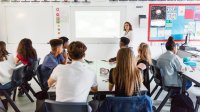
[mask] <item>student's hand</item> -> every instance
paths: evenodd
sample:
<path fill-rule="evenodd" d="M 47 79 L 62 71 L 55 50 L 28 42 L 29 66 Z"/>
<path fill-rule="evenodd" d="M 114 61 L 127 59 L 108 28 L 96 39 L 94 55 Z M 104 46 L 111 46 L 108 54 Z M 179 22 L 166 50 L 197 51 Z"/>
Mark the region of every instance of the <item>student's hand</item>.
<path fill-rule="evenodd" d="M 142 63 L 141 63 L 137 65 L 139 69 L 140 68 L 141 70 L 145 70 L 146 69 L 146 65 Z"/>
<path fill-rule="evenodd" d="M 63 55 L 66 60 L 68 59 L 68 53 L 64 53 Z"/>

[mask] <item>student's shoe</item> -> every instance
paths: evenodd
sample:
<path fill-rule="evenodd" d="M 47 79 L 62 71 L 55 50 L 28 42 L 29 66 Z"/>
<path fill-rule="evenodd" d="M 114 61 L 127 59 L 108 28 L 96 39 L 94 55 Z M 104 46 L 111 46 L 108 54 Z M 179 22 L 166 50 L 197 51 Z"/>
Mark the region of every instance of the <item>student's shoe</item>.
<path fill-rule="evenodd" d="M 24 92 L 21 88 L 17 90 L 20 91 L 18 93 L 18 97 L 22 97 L 24 94 Z"/>

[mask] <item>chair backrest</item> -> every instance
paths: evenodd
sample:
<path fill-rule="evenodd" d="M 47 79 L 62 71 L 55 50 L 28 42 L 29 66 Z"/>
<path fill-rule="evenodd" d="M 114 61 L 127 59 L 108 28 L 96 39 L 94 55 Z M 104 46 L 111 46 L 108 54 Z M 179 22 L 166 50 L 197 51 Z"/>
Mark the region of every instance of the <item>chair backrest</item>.
<path fill-rule="evenodd" d="M 12 83 L 13 83 L 18 86 L 19 85 L 20 85 L 24 82 L 26 75 L 25 74 L 25 70 L 27 65 L 23 65 L 25 66 L 22 66 L 13 70 L 12 79 L 11 78 Z"/>
<path fill-rule="evenodd" d="M 72 102 L 74 103 L 70 102 L 58 102 L 50 100 L 45 100 L 45 105 L 44 103 L 45 111 L 46 112 L 89 112 L 88 104 L 86 103 L 78 103 Z"/>
<path fill-rule="evenodd" d="M 153 78 L 156 84 L 161 86 L 162 84 L 162 78 L 160 70 L 157 66 L 153 66 Z"/>
<path fill-rule="evenodd" d="M 102 105 L 99 110 L 99 112 L 152 112 L 152 101 L 150 97 L 145 95 L 141 96 L 137 96 L 125 97 L 107 97 L 103 104 Z"/>
<path fill-rule="evenodd" d="M 43 82 L 44 84 L 43 80 L 42 76 L 43 78 L 42 71 L 41 70 L 42 64 L 38 66 L 37 69 L 37 74 L 36 72 L 37 76 L 41 89 L 43 90 L 44 86 L 43 88 Z"/>
<path fill-rule="evenodd" d="M 33 61 L 31 65 L 31 68 L 33 72 L 33 75 L 35 75 L 40 62 L 40 58 L 38 58 L 38 59 Z"/>

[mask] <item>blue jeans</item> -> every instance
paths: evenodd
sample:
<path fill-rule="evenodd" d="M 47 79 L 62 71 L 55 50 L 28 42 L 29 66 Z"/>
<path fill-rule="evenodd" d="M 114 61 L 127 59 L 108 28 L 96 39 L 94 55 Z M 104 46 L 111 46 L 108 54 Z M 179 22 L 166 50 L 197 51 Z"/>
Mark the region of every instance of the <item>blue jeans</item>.
<path fill-rule="evenodd" d="M 185 85 L 187 91 L 192 85 L 192 81 L 188 80 L 186 80 L 186 84 Z"/>

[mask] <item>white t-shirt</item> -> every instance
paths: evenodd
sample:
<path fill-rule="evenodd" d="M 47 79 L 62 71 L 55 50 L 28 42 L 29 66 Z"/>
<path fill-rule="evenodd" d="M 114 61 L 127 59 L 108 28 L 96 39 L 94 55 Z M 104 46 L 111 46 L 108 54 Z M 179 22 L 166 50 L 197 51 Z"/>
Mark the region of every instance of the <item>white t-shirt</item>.
<path fill-rule="evenodd" d="M 130 32 L 125 32 L 124 35 L 124 37 L 126 37 L 130 39 L 130 41 L 129 46 L 132 47 L 133 45 L 133 36 L 132 31 L 128 31 Z"/>
<path fill-rule="evenodd" d="M 91 89 L 91 87 L 93 87 L 97 86 L 97 83 L 96 74 L 91 70 L 83 63 L 79 61 L 75 62 L 72 62 L 72 64 L 62 65 L 58 65 L 53 71 L 51 75 L 51 78 L 55 80 L 56 80 L 56 101 L 65 102 L 86 102 L 87 100 L 88 95 Z"/>
<path fill-rule="evenodd" d="M 14 56 L 12 55 L 8 55 L 7 57 L 8 59 L 4 61 L 1 61 L 0 64 L 0 83 L 3 85 L 11 81 L 11 78 L 13 71 L 15 68 Z"/>

